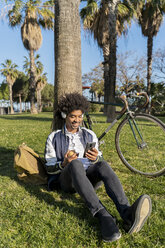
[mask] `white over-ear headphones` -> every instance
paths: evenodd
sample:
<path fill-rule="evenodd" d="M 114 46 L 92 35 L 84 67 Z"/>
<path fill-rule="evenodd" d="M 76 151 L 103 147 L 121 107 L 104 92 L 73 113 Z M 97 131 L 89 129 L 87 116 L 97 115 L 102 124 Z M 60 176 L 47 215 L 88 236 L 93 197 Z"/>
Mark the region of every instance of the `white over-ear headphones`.
<path fill-rule="evenodd" d="M 63 112 L 61 112 L 61 115 L 64 120 L 66 118 L 66 114 Z"/>

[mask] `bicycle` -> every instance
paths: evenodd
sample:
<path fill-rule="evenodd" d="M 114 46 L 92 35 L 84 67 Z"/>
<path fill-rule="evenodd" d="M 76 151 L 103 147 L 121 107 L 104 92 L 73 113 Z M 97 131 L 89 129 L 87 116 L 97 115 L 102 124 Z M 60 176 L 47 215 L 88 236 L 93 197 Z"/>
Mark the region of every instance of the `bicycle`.
<path fill-rule="evenodd" d="M 124 105 L 116 118 L 107 128 L 101 135 L 98 139 L 100 143 L 100 141 L 110 130 L 116 123 L 119 120 L 125 115 L 126 115 L 124 119 L 120 122 L 117 128 L 115 136 L 115 144 L 118 155 L 126 167 L 133 172 L 150 177 L 157 177 L 165 174 L 165 169 L 164 165 L 165 161 L 165 125 L 162 121 L 155 117 L 151 115 L 144 113 L 138 113 L 139 109 L 145 108 L 148 105 L 149 101 L 148 95 L 145 92 L 137 93 L 137 97 L 144 97 L 145 103 L 139 107 L 134 110 L 135 111 L 130 110 L 127 99 L 127 96 L 121 96 L 119 97 Z M 90 117 L 88 113 L 86 113 L 87 121 L 83 122 L 87 128 L 92 129 L 92 123 Z M 121 106 L 121 104 L 115 104 L 109 103 L 110 105 Z M 89 101 L 93 103 L 97 103 L 99 102 Z M 98 103 L 101 104 L 107 104 L 105 103 Z"/>

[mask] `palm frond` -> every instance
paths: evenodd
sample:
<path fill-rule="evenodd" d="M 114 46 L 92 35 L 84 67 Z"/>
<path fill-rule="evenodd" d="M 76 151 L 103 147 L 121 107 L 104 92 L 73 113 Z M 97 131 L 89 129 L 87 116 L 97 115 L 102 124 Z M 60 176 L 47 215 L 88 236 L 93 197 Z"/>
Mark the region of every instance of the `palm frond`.
<path fill-rule="evenodd" d="M 142 29 L 142 32 L 144 36 L 150 36 L 148 35 L 156 36 L 162 23 L 163 19 L 163 11 L 161 3 L 162 1 L 157 0 L 159 1 L 152 0 L 145 3 L 141 6 L 140 13 L 138 20 L 139 23 Z"/>
<path fill-rule="evenodd" d="M 94 15 L 98 12 L 98 8 L 97 1 L 93 0 L 88 0 L 87 5 L 87 6 L 81 9 L 80 14 L 81 18 L 83 22 L 84 28 L 89 29 L 90 29 L 93 23 Z"/>
<path fill-rule="evenodd" d="M 24 5 L 23 5 L 22 1 L 18 0 L 16 0 L 15 3 L 15 5 L 11 8 L 13 9 L 9 10 L 8 15 L 9 21 L 9 25 L 12 27 L 14 27 L 21 24 L 23 20 L 21 19 L 23 18 L 21 12 Z"/>

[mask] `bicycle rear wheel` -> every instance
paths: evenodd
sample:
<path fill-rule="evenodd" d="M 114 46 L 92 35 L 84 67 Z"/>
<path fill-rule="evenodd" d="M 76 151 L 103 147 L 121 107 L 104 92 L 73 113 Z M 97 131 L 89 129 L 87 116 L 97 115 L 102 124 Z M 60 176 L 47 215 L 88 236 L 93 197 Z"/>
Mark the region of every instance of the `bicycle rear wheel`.
<path fill-rule="evenodd" d="M 127 167 L 129 169 L 134 172 L 148 176 L 155 177 L 165 174 L 165 125 L 158 119 L 154 117 L 147 114 L 134 114 L 133 118 L 128 116 L 120 123 L 117 129 L 115 139 L 116 148 L 119 156 L 122 161 Z M 134 122 L 136 123 L 134 126 Z"/>

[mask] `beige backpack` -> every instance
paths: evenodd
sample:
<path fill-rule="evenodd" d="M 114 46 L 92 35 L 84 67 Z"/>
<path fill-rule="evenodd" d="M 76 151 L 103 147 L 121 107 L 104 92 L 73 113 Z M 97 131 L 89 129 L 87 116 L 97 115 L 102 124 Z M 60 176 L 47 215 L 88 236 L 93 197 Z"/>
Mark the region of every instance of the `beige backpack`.
<path fill-rule="evenodd" d="M 47 184 L 47 176 L 46 171 L 44 165 L 44 159 L 43 159 L 35 152 L 29 147 L 27 145 L 23 144 L 16 149 L 16 150 L 14 154 L 14 168 L 15 168 L 17 172 L 18 178 L 26 183 L 37 184 L 35 185 Z"/>

